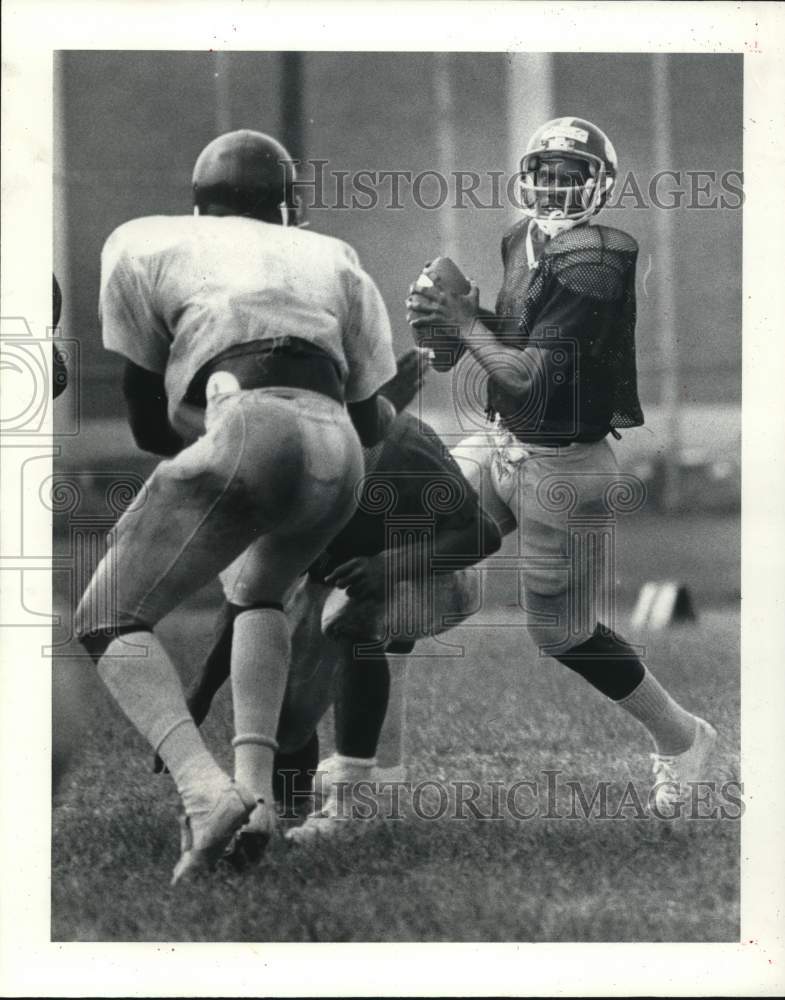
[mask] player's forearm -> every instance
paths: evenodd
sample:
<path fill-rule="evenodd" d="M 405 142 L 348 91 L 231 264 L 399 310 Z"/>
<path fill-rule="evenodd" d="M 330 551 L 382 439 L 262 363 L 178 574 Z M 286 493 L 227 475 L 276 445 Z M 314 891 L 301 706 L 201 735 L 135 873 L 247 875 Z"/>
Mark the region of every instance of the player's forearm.
<path fill-rule="evenodd" d="M 436 532 L 435 537 L 405 548 L 388 549 L 382 554 L 387 563 L 388 573 L 396 580 L 416 578 L 424 572 L 429 573 L 438 569 L 455 571 L 473 565 L 497 551 L 501 544 L 501 535 L 495 523 L 483 514 L 478 521 L 472 521 L 462 527 L 441 529 Z"/>
<path fill-rule="evenodd" d="M 144 422 L 140 424 L 132 422 L 131 427 L 135 443 L 142 450 L 161 457 L 171 457 L 179 453 L 183 446 L 183 441 L 169 426 L 163 427 L 150 427 Z"/>
<path fill-rule="evenodd" d="M 492 375 L 496 386 L 520 404 L 521 400 L 532 391 L 533 383 L 536 376 L 537 362 L 530 351 L 509 347 L 496 338 L 479 316 L 472 321 L 461 327 L 461 338 L 473 357 L 488 375 Z M 486 315 L 484 310 L 481 315 Z"/>
<path fill-rule="evenodd" d="M 481 515 L 477 521 L 472 521 L 465 526 L 438 531 L 433 542 L 432 561 L 434 569 L 462 569 L 473 565 L 497 551 L 501 544 L 501 535 L 495 523 L 485 515 Z"/>
<path fill-rule="evenodd" d="M 163 386 L 163 377 L 155 373 L 147 371 L 130 362 L 126 362 L 123 375 L 123 391 L 127 406 L 129 424 L 137 446 L 143 450 L 162 456 L 171 456 L 176 454 L 183 448 L 184 442 L 171 426 L 168 419 L 167 399 Z"/>
<path fill-rule="evenodd" d="M 366 400 L 348 404 L 347 408 L 351 419 L 363 447 L 368 448 L 372 447 L 382 440 L 386 434 L 392 421 L 396 415 L 395 407 L 387 399 L 380 395 L 375 394 Z"/>

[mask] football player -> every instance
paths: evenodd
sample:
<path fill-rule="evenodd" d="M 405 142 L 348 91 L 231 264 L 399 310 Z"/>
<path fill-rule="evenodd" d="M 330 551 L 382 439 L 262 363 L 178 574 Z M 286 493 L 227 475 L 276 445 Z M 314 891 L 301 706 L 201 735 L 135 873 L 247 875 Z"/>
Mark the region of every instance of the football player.
<path fill-rule="evenodd" d="M 335 694 L 336 753 L 322 766 L 324 802 L 302 825 L 287 831 L 287 838 L 296 841 L 331 835 L 360 814 L 351 808 L 356 784 L 372 780 L 377 746 L 388 703 L 390 680 L 387 652 L 408 653 L 420 637 L 439 634 L 479 610 L 478 581 L 467 568 L 499 549 L 502 537 L 494 521 L 481 510 L 477 496 L 431 427 L 404 411 L 391 423 L 383 442 L 367 452 L 358 510 L 310 569 L 287 604 L 293 635 L 291 668 L 277 733 L 279 772 L 314 769 L 318 759 L 316 727 Z M 198 724 L 204 719 L 215 694 L 229 674 L 228 656 L 234 612 L 227 603 L 221 610 L 216 641 L 187 700 Z M 236 849 L 251 858 L 258 852 L 253 831 L 241 831 Z M 279 798 L 285 798 L 284 780 L 279 781 Z"/>
<path fill-rule="evenodd" d="M 291 632 L 282 606 L 293 585 L 355 511 L 354 487 L 363 470 L 361 444 L 371 446 L 382 438 L 393 408 L 376 393 L 396 372 L 389 321 L 380 293 L 347 243 L 298 228 L 293 164 L 285 148 L 266 134 L 241 129 L 218 137 L 199 154 L 193 173 L 194 215 L 140 218 L 119 226 L 104 244 L 101 265 L 100 313 L 104 346 L 125 358 L 123 386 L 134 436 L 140 447 L 165 457 L 112 532 L 111 546 L 97 569 L 77 610 L 77 631 L 115 700 L 171 771 L 183 803 L 181 853 L 172 882 L 211 867 L 241 826 L 267 829 L 272 811 L 271 777 L 276 730 L 288 672 Z M 231 654 L 235 764 L 232 780 L 209 754 L 187 708 L 177 672 L 152 629 L 160 619 L 219 573 L 235 613 Z"/>
<path fill-rule="evenodd" d="M 607 619 L 613 580 L 592 555 L 596 539 L 596 516 L 608 513 L 618 469 L 608 436 L 644 423 L 637 391 L 635 352 L 635 271 L 638 246 L 628 233 L 592 222 L 611 192 L 618 170 L 617 154 L 606 133 L 584 119 L 564 117 L 548 121 L 532 136 L 520 165 L 521 219 L 502 239 L 503 280 L 494 312 L 481 309 L 476 284 L 464 296 L 421 281 L 411 286 L 407 302 L 409 323 L 419 332 L 445 326 L 456 336 L 454 358 L 464 357 L 487 381 L 487 408 L 494 428 L 465 440 L 455 453 L 467 475 L 479 485 L 482 504 L 520 530 L 529 632 L 540 649 L 580 675 L 647 728 L 654 742 L 654 803 L 665 809 L 684 794 L 686 783 L 700 779 L 717 734 L 711 725 L 676 702 Z"/>

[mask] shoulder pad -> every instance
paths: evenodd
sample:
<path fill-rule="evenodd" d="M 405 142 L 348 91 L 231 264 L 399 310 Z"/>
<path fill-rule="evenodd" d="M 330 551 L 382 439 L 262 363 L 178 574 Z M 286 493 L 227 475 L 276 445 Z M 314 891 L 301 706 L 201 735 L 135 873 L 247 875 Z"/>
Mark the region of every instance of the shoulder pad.
<path fill-rule="evenodd" d="M 623 231 L 601 226 L 581 226 L 560 234 L 548 243 L 543 252 L 543 259 L 547 261 L 550 272 L 560 284 L 576 294 L 603 301 L 617 300 L 623 295 L 627 286 L 633 281 L 638 249 L 636 241 Z"/>
<path fill-rule="evenodd" d="M 525 233 L 531 220 L 527 218 L 522 218 L 507 229 L 502 238 L 503 242 L 507 242 L 515 238 L 520 235 L 525 235 Z"/>
<path fill-rule="evenodd" d="M 598 229 L 602 234 L 605 245 L 612 249 L 616 249 L 623 252 L 632 253 L 637 253 L 639 249 L 637 242 L 631 235 L 619 229 L 600 225 L 588 228 Z"/>
<path fill-rule="evenodd" d="M 362 266 L 359 256 L 355 248 L 345 241 L 327 236 L 325 238 L 331 242 L 335 249 L 336 253 L 342 255 L 352 268 L 361 268 Z M 325 234 L 317 234 L 306 230 L 305 232 L 312 236 L 314 235 L 323 236 Z"/>
<path fill-rule="evenodd" d="M 331 262 L 332 266 L 345 267 L 352 271 L 363 270 L 362 263 L 356 250 L 351 244 L 337 237 L 307 228 L 306 227 L 276 227 L 282 236 L 291 241 L 293 245 L 299 246 L 303 253 L 318 255 L 324 260 Z"/>
<path fill-rule="evenodd" d="M 514 244 L 524 238 L 530 221 L 529 219 L 523 218 L 511 226 L 504 234 L 501 241 L 501 253 L 503 262 L 506 263 L 510 248 Z"/>
<path fill-rule="evenodd" d="M 589 251 L 606 250 L 622 254 L 637 254 L 638 246 L 633 237 L 621 230 L 609 227 L 597 225 L 582 225 L 566 231 L 549 241 L 544 250 L 544 254 L 549 256 L 576 251 L 591 250 Z"/>
<path fill-rule="evenodd" d="M 125 252 L 132 256 L 143 256 L 157 252 L 182 238 L 183 230 L 190 228 L 193 224 L 194 216 L 151 216 L 131 220 L 118 226 L 107 239 L 104 248 L 105 252 L 118 255 Z"/>

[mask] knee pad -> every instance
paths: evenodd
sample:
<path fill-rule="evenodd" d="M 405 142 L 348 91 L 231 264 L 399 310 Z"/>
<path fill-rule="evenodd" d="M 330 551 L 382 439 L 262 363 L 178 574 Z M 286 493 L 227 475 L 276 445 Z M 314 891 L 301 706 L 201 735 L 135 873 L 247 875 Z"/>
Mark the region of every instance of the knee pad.
<path fill-rule="evenodd" d="M 88 632 L 78 637 L 81 644 L 96 664 L 105 652 L 110 643 L 124 635 L 137 632 L 152 632 L 152 627 L 144 623 L 140 622 L 129 625 L 115 627 L 104 630 Z"/>

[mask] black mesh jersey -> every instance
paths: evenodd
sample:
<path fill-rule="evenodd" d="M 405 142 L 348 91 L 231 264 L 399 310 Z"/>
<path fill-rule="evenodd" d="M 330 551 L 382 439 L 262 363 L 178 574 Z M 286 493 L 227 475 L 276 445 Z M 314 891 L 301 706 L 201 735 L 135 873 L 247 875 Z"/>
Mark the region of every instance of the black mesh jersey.
<path fill-rule="evenodd" d="M 466 480 L 444 444 L 432 428 L 409 413 L 401 412 L 390 426 L 376 469 L 365 477 L 357 511 L 310 569 L 311 576 L 319 579 L 352 557 L 375 555 L 389 545 L 391 530 L 416 533 L 422 529 L 438 532 L 447 528 L 477 524 L 479 545 L 480 507 L 477 493 Z"/>
<path fill-rule="evenodd" d="M 597 225 L 580 225 L 543 243 L 534 268 L 530 270 L 525 245 L 529 220 L 523 220 L 506 233 L 501 244 L 505 278 L 496 301 L 495 320 L 484 321 L 505 344 L 522 349 L 529 345 L 542 347 L 547 376 L 536 399 L 512 400 L 491 375 L 488 386 L 488 415 L 500 414 L 503 423 L 524 441 L 548 443 L 548 439 L 599 440 L 612 428 L 638 427 L 644 420 L 638 397 L 635 352 L 635 271 L 638 248 L 634 238 L 619 230 Z M 541 237 L 535 226 L 532 234 L 535 254 Z"/>

